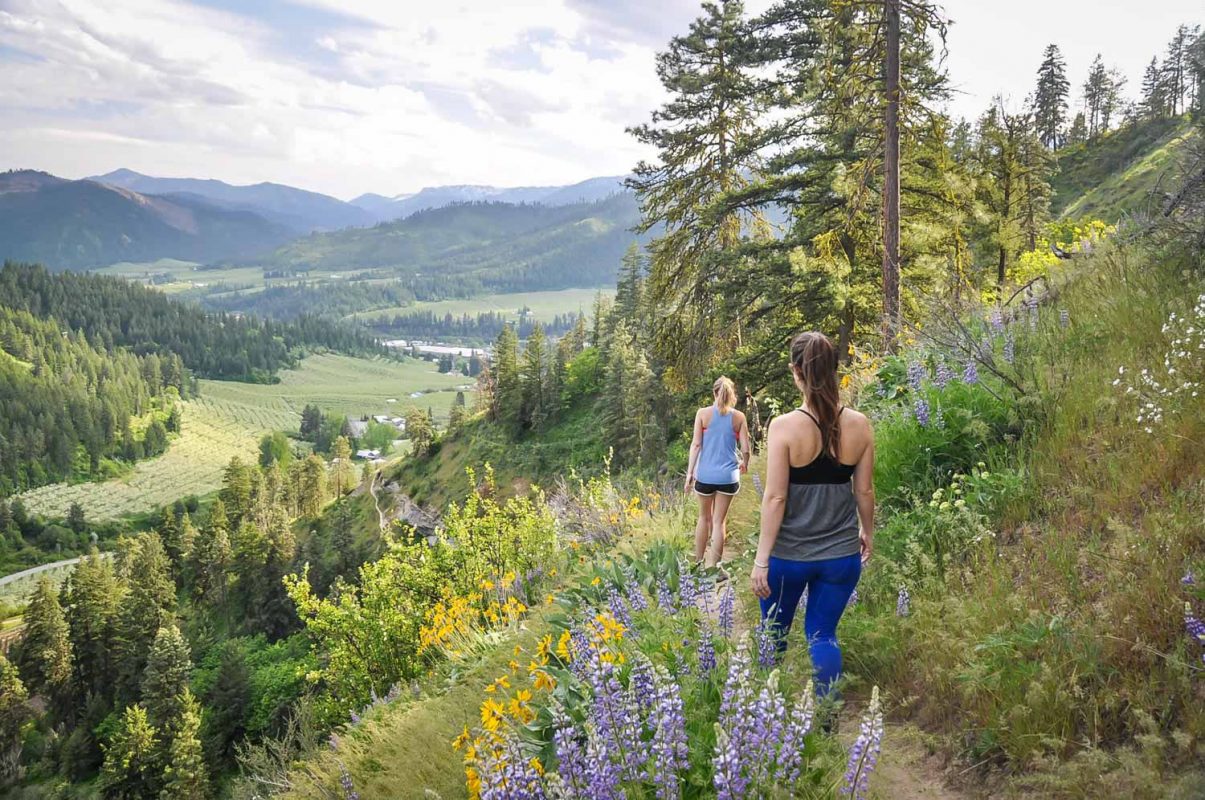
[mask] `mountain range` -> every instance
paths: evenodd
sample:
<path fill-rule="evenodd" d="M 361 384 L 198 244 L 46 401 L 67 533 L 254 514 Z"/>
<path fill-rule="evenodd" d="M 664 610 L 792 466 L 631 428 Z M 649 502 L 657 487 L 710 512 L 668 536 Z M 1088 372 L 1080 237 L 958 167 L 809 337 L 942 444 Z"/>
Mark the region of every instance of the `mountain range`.
<path fill-rule="evenodd" d="M 466 202 L 529 203 L 556 206 L 601 200 L 611 195 L 625 191 L 624 176 L 595 177 L 569 186 L 541 186 L 504 188 L 482 185 L 454 185 L 424 188 L 418 192 L 390 197 L 369 193 L 355 198 L 349 202 L 375 216 L 379 222 L 405 218 L 418 211 Z"/>
<path fill-rule="evenodd" d="M 185 194 L 153 195 L 88 180 L 67 180 L 42 172 L 26 170 L 0 173 L 0 259 L 42 262 L 52 269 L 87 269 L 124 261 L 152 261 L 164 257 L 206 262 L 266 253 L 297 236 L 295 231 L 249 210 L 221 207 L 199 197 Z"/>
<path fill-rule="evenodd" d="M 265 258 L 277 247 L 312 235 L 368 228 L 455 204 L 484 203 L 496 207 L 520 204 L 547 207 L 578 206 L 626 193 L 622 177 L 601 177 L 566 186 L 500 187 L 473 185 L 429 187 L 415 193 L 393 196 L 366 194 L 348 202 L 326 195 L 272 182 L 241 186 L 210 179 L 153 177 L 123 168 L 82 180 L 69 180 L 29 169 L 0 173 L 0 257 L 43 262 L 53 269 L 89 269 L 123 261 L 147 261 L 169 258 L 210 263 L 217 261 L 295 263 L 290 250 L 278 258 Z"/>

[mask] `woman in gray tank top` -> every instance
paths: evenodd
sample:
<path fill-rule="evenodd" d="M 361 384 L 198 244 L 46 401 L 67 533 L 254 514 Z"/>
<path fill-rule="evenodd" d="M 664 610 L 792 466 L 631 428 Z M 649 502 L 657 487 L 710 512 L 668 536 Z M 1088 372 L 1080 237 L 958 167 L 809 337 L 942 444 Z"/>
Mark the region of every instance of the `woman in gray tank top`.
<path fill-rule="evenodd" d="M 862 564 L 871 556 L 874 530 L 873 433 L 866 416 L 840 405 L 836 350 L 824 334 L 809 332 L 798 335 L 791 343 L 791 373 L 804 401 L 800 407 L 771 421 L 766 443 L 767 475 L 761 515 L 761 532 L 751 577 L 753 592 L 760 598 L 763 618 L 779 637 L 779 649 L 784 648 L 801 597 L 808 592 L 804 627 L 813 665 L 817 693 L 824 697 L 840 676 L 842 661 L 835 628 L 859 579 Z"/>

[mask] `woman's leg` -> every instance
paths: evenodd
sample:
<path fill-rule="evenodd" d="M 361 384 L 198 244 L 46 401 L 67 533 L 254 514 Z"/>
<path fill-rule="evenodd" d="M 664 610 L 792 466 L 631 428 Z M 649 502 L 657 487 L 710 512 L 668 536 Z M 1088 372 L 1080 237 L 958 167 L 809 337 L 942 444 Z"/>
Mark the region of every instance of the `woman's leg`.
<path fill-rule="evenodd" d="M 733 496 L 717 492 L 714 499 L 710 529 L 710 544 L 706 557 L 705 565 L 710 568 L 721 560 L 726 537 L 726 518 Z"/>
<path fill-rule="evenodd" d="M 710 536 L 713 510 L 713 503 L 715 495 L 704 496 L 695 494 L 698 501 L 699 511 L 695 534 L 694 562 L 703 561 Z"/>
<path fill-rule="evenodd" d="M 770 557 L 767 578 L 771 593 L 770 597 L 760 600 L 763 623 L 774 632 L 778 639 L 778 648 L 780 652 L 786 648 L 787 636 L 790 629 L 810 573 L 807 568 L 807 562 L 794 561 Z"/>
<path fill-rule="evenodd" d="M 860 554 L 845 557 L 808 563 L 817 568 L 808 586 L 809 595 L 804 624 L 813 666 L 817 694 L 823 698 L 842 673 L 842 655 L 836 636 L 837 626 L 860 576 L 861 568 Z"/>

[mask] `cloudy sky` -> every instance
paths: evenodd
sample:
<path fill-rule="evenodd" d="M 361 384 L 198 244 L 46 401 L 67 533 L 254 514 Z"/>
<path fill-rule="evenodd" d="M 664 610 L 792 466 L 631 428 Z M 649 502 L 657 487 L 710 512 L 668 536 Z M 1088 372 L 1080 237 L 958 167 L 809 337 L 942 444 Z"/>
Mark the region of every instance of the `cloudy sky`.
<path fill-rule="evenodd" d="M 696 16 L 696 0 L 198 0 L 0 0 L 0 169 L 30 167 L 76 178 L 124 167 L 155 175 L 213 177 L 236 183 L 278 181 L 348 198 L 366 191 L 394 194 L 447 182 L 510 185 L 561 184 L 603 174 L 623 174 L 644 152 L 624 132 L 624 126 L 643 121 L 662 96 L 652 68 L 655 51 Z M 1030 89 L 1044 44 L 1056 40 L 1063 48 L 1076 86 L 1097 50 L 1123 71 L 1136 91 L 1143 68 L 1181 22 L 1205 22 L 1199 0 L 1017 0 L 1007 3 L 949 0 L 944 7 L 952 19 L 948 63 L 957 94 L 953 111 L 972 117 L 999 91 L 1019 103 Z M 752 12 L 768 6 L 770 0 L 746 0 Z"/>

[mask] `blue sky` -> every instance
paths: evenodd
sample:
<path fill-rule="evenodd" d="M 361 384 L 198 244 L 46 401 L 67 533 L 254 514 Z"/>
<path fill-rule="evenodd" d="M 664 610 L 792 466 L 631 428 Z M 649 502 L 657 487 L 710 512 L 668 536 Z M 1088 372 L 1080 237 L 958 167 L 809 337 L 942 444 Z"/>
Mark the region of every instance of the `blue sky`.
<path fill-rule="evenodd" d="M 646 153 L 623 130 L 644 120 L 663 98 L 653 70 L 656 51 L 697 14 L 694 0 L 447 0 L 443 2 L 335 0 L 0 0 L 0 168 L 35 167 L 73 178 L 124 167 L 156 175 L 213 177 L 241 184 L 271 179 L 348 198 L 367 190 L 390 195 L 448 182 L 517 185 L 568 183 L 595 175 L 624 173 Z M 1016 0 L 1006 6 L 974 0 L 950 0 L 949 68 L 956 89 L 953 111 L 974 117 L 998 91 L 1019 105 L 1030 88 L 1044 44 L 1056 40 L 1064 49 L 1075 86 L 1098 50 L 1127 76 L 1135 92 L 1144 67 L 1180 22 L 1205 22 L 1199 1 L 1126 2 L 1122 0 Z M 763 9 L 770 0 L 746 0 L 751 12 Z"/>

